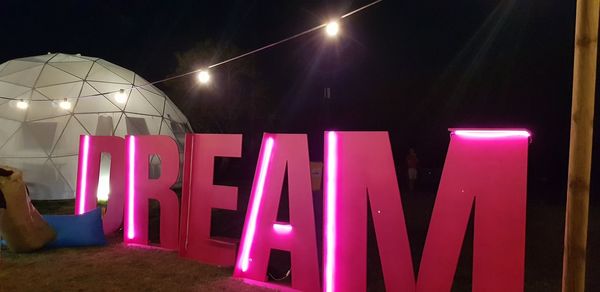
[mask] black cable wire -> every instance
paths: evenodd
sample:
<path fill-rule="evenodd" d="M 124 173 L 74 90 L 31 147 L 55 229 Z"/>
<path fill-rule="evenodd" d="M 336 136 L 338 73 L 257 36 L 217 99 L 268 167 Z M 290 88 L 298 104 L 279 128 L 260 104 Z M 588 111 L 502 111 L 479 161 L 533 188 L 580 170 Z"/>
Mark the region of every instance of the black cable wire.
<path fill-rule="evenodd" d="M 155 81 L 139 85 L 134 85 L 130 88 L 123 90 L 131 90 L 148 86 L 184 77 L 190 75 L 228 63 L 253 54 L 291 40 L 307 34 L 325 27 L 328 24 L 321 24 L 278 41 L 269 44 L 245 53 L 220 62 L 207 66 L 206 68 L 198 69 L 187 72 Z M 341 16 L 339 19 L 342 19 L 352 15 L 365 9 L 383 1 L 384 0 L 378 0 L 362 6 Z M 73 97 L 67 97 L 67 99 L 78 98 L 85 98 L 113 94 L 121 91 L 122 89 L 118 90 L 83 96 Z M 0 96 L 0 99 L 13 100 L 21 100 L 23 99 Z M 54 102 L 53 100 L 27 100 L 28 102 L 47 101 Z"/>

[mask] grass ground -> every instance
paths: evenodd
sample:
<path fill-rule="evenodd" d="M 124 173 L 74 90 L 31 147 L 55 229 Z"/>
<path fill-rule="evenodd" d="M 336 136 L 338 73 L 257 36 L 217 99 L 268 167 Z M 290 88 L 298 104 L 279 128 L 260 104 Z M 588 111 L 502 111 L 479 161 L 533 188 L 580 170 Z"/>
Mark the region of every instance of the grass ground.
<path fill-rule="evenodd" d="M 127 247 L 122 246 L 119 238 L 110 238 L 108 247 L 51 250 L 29 254 L 15 254 L 3 250 L 0 266 L 0 291 L 97 291 L 101 290 L 126 291 L 261 291 L 261 288 L 247 285 L 231 278 L 232 270 L 208 266 L 178 257 L 176 253 Z M 539 195 L 533 199 L 529 197 L 527 211 L 526 265 L 525 280 L 526 291 L 560 291 L 561 284 L 565 202 L 548 200 Z M 403 203 L 414 263 L 417 271 L 435 197 L 432 191 L 412 193 L 403 193 Z M 590 212 L 588 246 L 587 291 L 600 291 L 600 268 L 600 208 L 592 193 L 592 205 Z M 473 225 L 471 221 L 467 232 L 455 277 L 453 291 L 471 291 Z M 368 291 L 385 291 L 372 227 L 369 227 L 368 258 Z M 36 204 L 42 214 L 73 214 L 72 202 L 45 202 Z M 213 224 L 236 234 L 240 232 L 243 218 L 241 211 L 238 217 L 216 217 Z M 272 270 L 286 271 L 289 266 L 289 257 L 279 262 L 274 255 L 271 260 Z M 321 226 L 319 215 L 323 210 L 316 209 L 316 225 Z M 315 201 L 320 202 L 321 198 L 316 194 Z M 317 229 L 319 238 L 321 232 Z M 151 215 L 151 228 L 153 219 Z"/>
<path fill-rule="evenodd" d="M 146 249 L 126 247 L 116 238 L 111 238 L 108 247 L 78 248 L 67 248 L 27 254 L 18 254 L 3 252 L 0 267 L 0 291 L 249 291 L 270 291 L 245 284 L 231 278 L 232 269 L 218 268 L 179 258 L 176 253 Z"/>
<path fill-rule="evenodd" d="M 107 247 L 68 248 L 49 250 L 25 254 L 16 254 L 6 250 L 2 251 L 0 262 L 0 291 L 168 291 L 271 291 L 273 290 L 248 285 L 232 278 L 233 268 L 219 268 L 180 258 L 176 252 L 167 252 L 154 249 L 148 249 L 123 246 L 120 236 L 107 237 L 108 243 Z M 34 202 L 42 214 L 73 214 L 73 201 L 52 202 Z"/>

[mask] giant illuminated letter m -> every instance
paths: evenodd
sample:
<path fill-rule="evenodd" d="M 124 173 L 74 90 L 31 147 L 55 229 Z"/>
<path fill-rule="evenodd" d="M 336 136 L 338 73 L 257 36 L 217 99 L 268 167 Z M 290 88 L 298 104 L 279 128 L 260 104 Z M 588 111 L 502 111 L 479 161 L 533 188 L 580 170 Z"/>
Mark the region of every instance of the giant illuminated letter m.
<path fill-rule="evenodd" d="M 366 291 L 366 259 L 367 199 L 370 203 L 385 284 L 387 291 L 450 291 L 470 215 L 474 208 L 473 279 L 473 291 L 523 291 L 524 277 L 525 225 L 526 199 L 527 152 L 530 134 L 526 131 L 502 130 L 452 130 L 450 142 L 417 278 L 415 278 L 406 227 L 389 140 L 387 132 L 326 132 L 325 154 L 324 239 L 324 291 Z"/>

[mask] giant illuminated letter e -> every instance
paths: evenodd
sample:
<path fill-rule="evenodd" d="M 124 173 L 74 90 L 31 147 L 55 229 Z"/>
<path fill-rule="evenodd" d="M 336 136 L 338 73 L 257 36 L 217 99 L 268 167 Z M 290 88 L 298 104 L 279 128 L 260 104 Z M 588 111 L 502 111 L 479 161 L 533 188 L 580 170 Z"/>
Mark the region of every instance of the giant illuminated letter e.
<path fill-rule="evenodd" d="M 215 157 L 241 157 L 242 134 L 186 134 L 184 176 L 180 227 L 179 256 L 195 259 L 205 263 L 223 266 L 233 266 L 235 262 L 236 244 L 231 240 L 216 240 L 210 237 L 211 217 L 211 210 L 215 208 L 231 210 L 237 210 L 237 187 L 213 185 Z"/>

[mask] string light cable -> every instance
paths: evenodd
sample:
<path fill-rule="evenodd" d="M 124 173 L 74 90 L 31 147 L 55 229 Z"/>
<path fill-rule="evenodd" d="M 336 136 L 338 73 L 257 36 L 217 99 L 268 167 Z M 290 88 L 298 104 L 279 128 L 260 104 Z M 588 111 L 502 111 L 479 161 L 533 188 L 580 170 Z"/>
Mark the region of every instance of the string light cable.
<path fill-rule="evenodd" d="M 206 70 L 214 68 L 225 64 L 254 54 L 273 47 L 297 38 L 321 29 L 326 27 L 328 35 L 330 32 L 330 25 L 334 24 L 337 30 L 338 23 L 334 20 L 333 21 L 319 25 L 295 34 L 275 42 L 263 46 L 258 48 L 236 56 L 200 69 L 190 71 L 176 75 L 138 85 L 134 85 L 128 88 L 82 96 L 76 97 L 69 97 L 65 99 L 78 98 L 84 98 L 109 95 L 117 93 L 121 93 L 125 90 L 129 91 L 137 88 L 141 88 L 192 75 L 201 72 L 207 72 Z M 343 19 L 368 8 L 383 1 L 384 0 L 376 0 L 340 16 L 338 20 Z M 16 100 L 23 101 L 22 98 L 16 98 L 0 96 L 0 99 L 11 100 Z M 27 102 L 57 102 L 52 100 L 27 100 Z"/>

